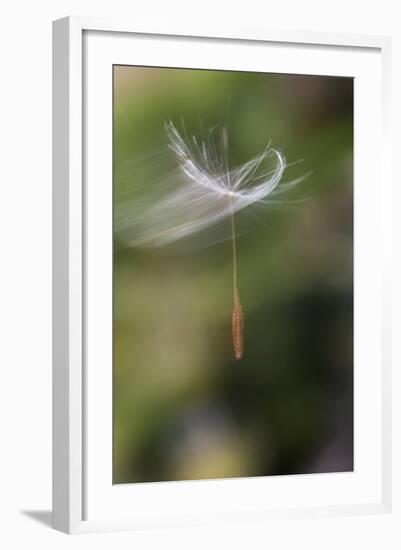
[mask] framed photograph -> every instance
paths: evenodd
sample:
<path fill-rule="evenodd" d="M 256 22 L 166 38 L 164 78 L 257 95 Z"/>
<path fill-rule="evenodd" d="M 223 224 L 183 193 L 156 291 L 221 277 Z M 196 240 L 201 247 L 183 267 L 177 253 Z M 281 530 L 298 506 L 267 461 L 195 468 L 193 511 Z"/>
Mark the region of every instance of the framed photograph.
<path fill-rule="evenodd" d="M 390 42 L 387 38 L 302 33 L 139 28 L 133 25 L 73 17 L 55 21 L 53 34 L 54 198 L 53 527 L 69 533 L 91 531 L 298 517 L 383 513 L 390 511 L 390 380 L 388 259 L 390 182 L 387 138 Z"/>

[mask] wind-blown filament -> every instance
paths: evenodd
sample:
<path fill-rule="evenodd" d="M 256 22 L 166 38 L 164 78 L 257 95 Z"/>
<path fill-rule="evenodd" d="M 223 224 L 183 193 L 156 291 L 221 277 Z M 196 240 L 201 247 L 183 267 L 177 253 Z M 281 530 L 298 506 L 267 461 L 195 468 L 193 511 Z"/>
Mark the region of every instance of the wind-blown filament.
<path fill-rule="evenodd" d="M 233 277 L 233 299 L 232 322 L 232 333 L 234 353 L 237 360 L 241 359 L 243 354 L 243 343 L 244 321 L 242 307 L 240 301 L 237 283 L 237 247 L 234 211 L 231 209 L 231 221 L 232 243 L 232 255 Z M 229 200 L 231 207 L 231 196 Z"/>

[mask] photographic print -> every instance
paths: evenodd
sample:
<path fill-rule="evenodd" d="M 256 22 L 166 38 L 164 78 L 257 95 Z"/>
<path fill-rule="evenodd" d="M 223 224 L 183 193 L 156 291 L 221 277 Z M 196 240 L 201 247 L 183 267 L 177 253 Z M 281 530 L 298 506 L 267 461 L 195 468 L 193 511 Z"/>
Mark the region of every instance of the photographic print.
<path fill-rule="evenodd" d="M 353 79 L 344 77 L 128 66 L 113 66 L 113 480 L 114 484 L 340 472 L 353 471 Z"/>

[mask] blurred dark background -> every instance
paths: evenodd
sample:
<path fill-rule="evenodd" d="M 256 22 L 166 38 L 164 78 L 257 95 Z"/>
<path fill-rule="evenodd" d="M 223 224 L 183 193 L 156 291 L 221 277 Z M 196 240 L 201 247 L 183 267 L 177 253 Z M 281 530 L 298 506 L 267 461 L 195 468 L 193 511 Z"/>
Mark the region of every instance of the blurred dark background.
<path fill-rule="evenodd" d="M 244 357 L 240 362 L 233 359 L 231 336 L 231 243 L 227 240 L 207 247 L 208 234 L 202 235 L 203 247 L 189 240 L 184 250 L 177 246 L 139 250 L 125 245 L 116 229 L 114 247 L 114 363 L 113 367 L 114 417 L 114 483 L 348 471 L 353 469 L 353 84 L 350 78 L 115 66 L 114 71 L 114 209 L 116 213 L 163 179 L 162 167 L 151 159 L 166 143 L 164 120 L 184 120 L 190 131 L 199 129 L 199 119 L 205 127 L 225 122 L 229 103 L 231 164 L 243 163 L 263 150 L 269 140 L 286 155 L 288 162 L 305 160 L 288 168 L 287 181 L 313 170 L 278 207 L 263 206 L 244 223 L 247 229 L 238 239 L 238 282 L 245 319 Z"/>

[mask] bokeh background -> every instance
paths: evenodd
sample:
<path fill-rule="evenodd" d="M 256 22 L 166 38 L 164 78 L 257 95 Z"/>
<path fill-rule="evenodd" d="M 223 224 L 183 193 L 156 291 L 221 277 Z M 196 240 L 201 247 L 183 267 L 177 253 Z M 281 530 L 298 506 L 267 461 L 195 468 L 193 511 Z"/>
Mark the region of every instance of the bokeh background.
<path fill-rule="evenodd" d="M 114 242 L 113 482 L 118 483 L 349 471 L 353 469 L 353 82 L 349 78 L 114 66 L 114 192 L 115 231 Z M 231 242 L 222 240 L 208 247 L 216 239 L 208 232 L 181 245 L 141 250 L 127 246 L 118 225 L 119 214 L 163 182 L 163 164 L 157 162 L 158 152 L 166 148 L 165 119 L 178 123 L 182 116 L 189 131 L 225 122 L 230 117 L 230 164 L 240 164 L 262 151 L 269 140 L 286 154 L 288 162 L 305 160 L 288 168 L 287 181 L 312 171 L 279 206 L 259 208 L 257 216 L 247 218 L 238 241 L 238 284 L 245 317 L 245 352 L 241 362 L 233 359 L 231 335 Z"/>

